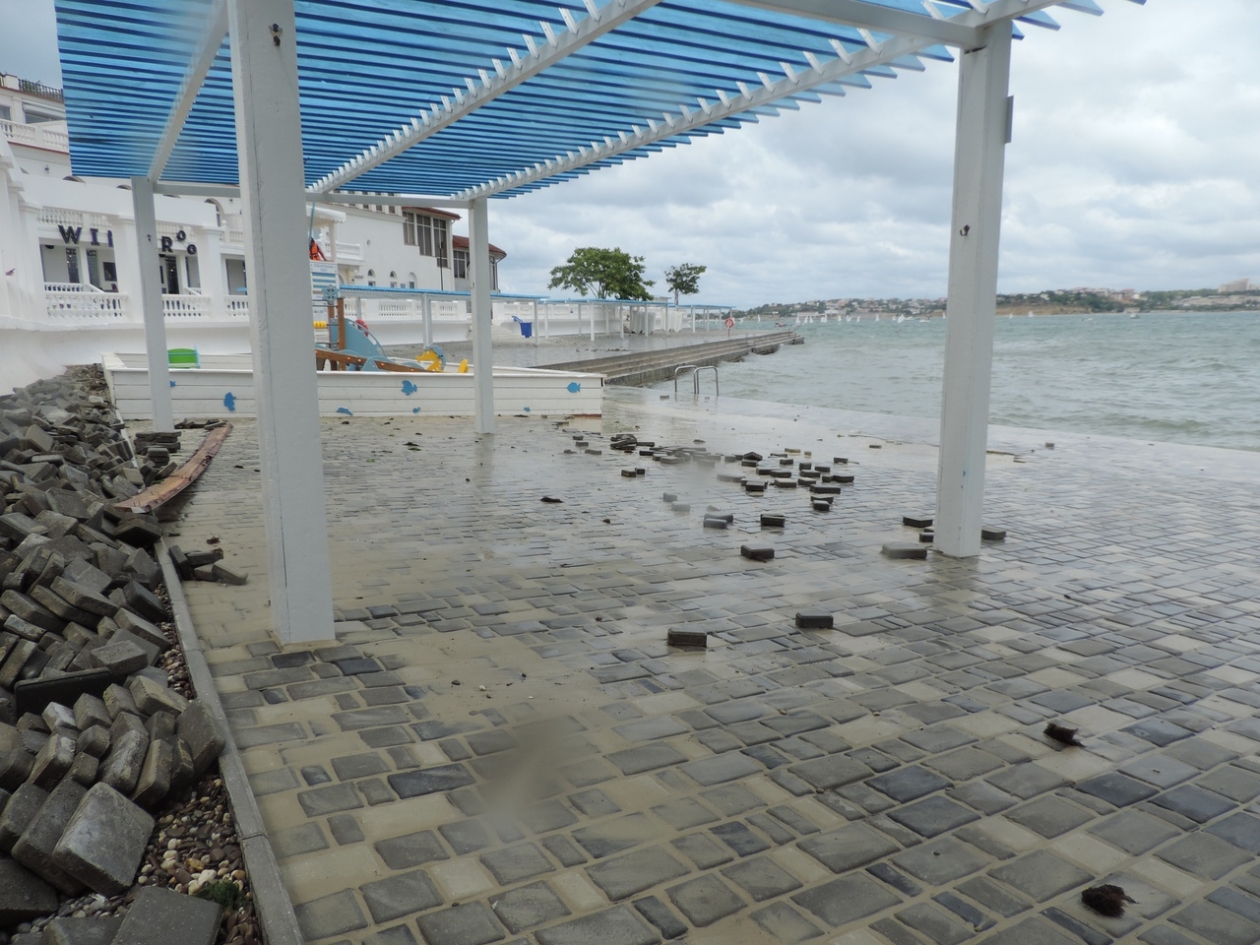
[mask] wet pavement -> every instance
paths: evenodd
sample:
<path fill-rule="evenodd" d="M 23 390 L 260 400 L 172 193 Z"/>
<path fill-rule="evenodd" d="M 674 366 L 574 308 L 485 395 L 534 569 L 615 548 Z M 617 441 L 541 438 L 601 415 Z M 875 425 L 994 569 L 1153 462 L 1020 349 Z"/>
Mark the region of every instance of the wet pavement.
<path fill-rule="evenodd" d="M 1260 605 L 1257 567 L 1259 454 L 1073 436 L 995 429 L 988 473 L 988 520 L 1009 530 L 975 559 L 890 560 L 879 552 L 884 541 L 918 539 L 902 515 L 932 513 L 936 460 L 931 422 L 756 405 L 673 405 L 649 391 L 610 390 L 595 426 L 502 418 L 497 436 L 478 438 L 459 420 L 323 420 L 338 643 L 281 651 L 270 641 L 254 423 L 238 423 L 176 526 L 185 547 L 219 535 L 229 564 L 251 573 L 248 586 L 187 585 L 189 603 L 307 941 L 402 945 L 730 943 L 1097 945 L 1118 940 L 1170 945 L 1260 941 L 1260 720 Z M 670 465 L 610 450 L 607 436 L 625 430 L 662 444 L 778 457 L 853 473 L 829 511 L 812 511 L 808 489 L 772 486 L 756 497 L 717 475 L 756 472 L 727 462 Z M 1132 898 L 1122 917 L 1106 918 L 1081 905 L 1082 889 L 1114 882 Z M 707 651 L 668 648 L 669 629 L 707 631 Z M 816 607 L 834 615 L 834 629 L 797 630 L 796 613 Z M 1080 747 L 1064 747 L 1041 734 L 1050 720 L 1079 730 Z M 757 563 L 739 555 L 746 542 L 769 541 L 775 559 Z M 708 505 L 735 517 L 727 529 L 702 526 Z M 760 528 L 762 511 L 785 515 L 783 529 Z M 667 491 L 691 506 L 682 512 L 661 500 Z M 589 429 L 589 454 L 571 435 Z"/>

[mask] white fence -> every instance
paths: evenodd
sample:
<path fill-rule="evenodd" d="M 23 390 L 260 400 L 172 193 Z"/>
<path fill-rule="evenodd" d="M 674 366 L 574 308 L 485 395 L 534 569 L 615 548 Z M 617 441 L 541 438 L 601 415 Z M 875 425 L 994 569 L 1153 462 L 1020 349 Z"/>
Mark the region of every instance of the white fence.
<path fill-rule="evenodd" d="M 63 131 L 46 128 L 41 124 L 26 124 L 0 119 L 0 131 L 7 140 L 15 144 L 68 153 L 69 148 L 68 134 Z"/>
<path fill-rule="evenodd" d="M 64 324 L 72 321 L 86 326 L 95 322 L 99 324 L 143 323 L 143 314 L 140 306 L 133 303 L 132 296 L 124 293 L 109 293 L 89 284 L 63 283 L 46 283 L 44 293 L 47 317 L 53 324 Z M 177 323 L 200 321 L 249 321 L 249 304 L 247 298 L 229 298 L 223 308 L 216 310 L 212 297 L 198 295 L 163 295 L 163 310 L 165 318 Z"/>

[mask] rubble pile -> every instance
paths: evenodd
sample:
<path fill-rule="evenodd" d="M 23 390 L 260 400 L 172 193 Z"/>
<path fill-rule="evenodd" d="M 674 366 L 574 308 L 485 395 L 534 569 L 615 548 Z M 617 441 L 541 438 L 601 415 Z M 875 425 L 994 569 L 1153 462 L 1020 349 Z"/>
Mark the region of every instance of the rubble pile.
<path fill-rule="evenodd" d="M 80 369 L 0 398 L 0 931 L 58 912 L 65 898 L 92 892 L 104 898 L 132 891 L 164 806 L 207 775 L 224 746 L 224 734 L 206 703 L 187 698 L 186 674 L 171 631 L 153 548 L 163 533 L 155 516 L 122 511 L 114 505 L 175 469 L 170 455 L 179 449 L 178 434 L 140 435 L 133 452 L 112 412 L 98 374 Z M 170 904 L 148 896 L 159 912 Z"/>

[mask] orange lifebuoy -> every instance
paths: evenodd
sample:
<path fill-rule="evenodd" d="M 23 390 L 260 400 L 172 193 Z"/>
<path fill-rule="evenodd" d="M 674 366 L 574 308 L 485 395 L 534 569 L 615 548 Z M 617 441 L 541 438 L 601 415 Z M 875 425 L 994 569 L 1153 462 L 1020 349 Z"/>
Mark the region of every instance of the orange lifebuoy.
<path fill-rule="evenodd" d="M 735 324 L 735 320 L 731 317 L 728 316 L 725 320 L 724 325 L 729 329 L 733 328 Z"/>

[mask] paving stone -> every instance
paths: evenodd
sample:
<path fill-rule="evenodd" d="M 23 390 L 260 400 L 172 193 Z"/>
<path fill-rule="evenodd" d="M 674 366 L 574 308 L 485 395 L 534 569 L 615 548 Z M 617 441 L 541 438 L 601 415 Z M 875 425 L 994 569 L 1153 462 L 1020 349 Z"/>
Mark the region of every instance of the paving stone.
<path fill-rule="evenodd" d="M 828 789 L 851 783 L 869 776 L 870 770 L 860 763 L 845 756 L 827 756 L 793 766 L 788 770 L 795 776 L 804 780 L 817 788 Z"/>
<path fill-rule="evenodd" d="M 943 945 L 956 945 L 973 939 L 976 929 L 962 924 L 956 917 L 932 904 L 926 903 L 919 903 L 897 912 L 896 917 L 904 924 L 928 937 L 933 942 Z"/>
<path fill-rule="evenodd" d="M 928 885 L 941 886 L 982 869 L 990 864 L 991 860 L 970 845 L 949 837 L 944 837 L 912 848 L 891 858 L 896 866 Z"/>
<path fill-rule="evenodd" d="M 82 918 L 64 917 L 52 919 L 44 929 L 44 945 L 111 945 L 122 923 L 122 917 L 107 917 L 94 916 Z"/>
<path fill-rule="evenodd" d="M 1090 828 L 1088 832 L 1131 855 L 1137 856 L 1147 852 L 1167 840 L 1178 835 L 1179 831 L 1162 820 L 1137 810 L 1123 810 Z"/>
<path fill-rule="evenodd" d="M 452 764 L 415 771 L 408 771 L 390 775 L 386 780 L 400 798 L 405 798 L 452 791 L 475 783 L 473 776 L 462 764 Z"/>
<path fill-rule="evenodd" d="M 1030 803 L 1009 811 L 1004 815 L 1009 819 L 1038 833 L 1047 838 L 1054 838 L 1070 831 L 1094 819 L 1094 815 L 1071 803 L 1054 796 L 1039 798 Z"/>
<path fill-rule="evenodd" d="M 602 858 L 625 850 L 652 839 L 658 832 L 643 813 L 636 813 L 573 831 L 572 838 L 594 858 Z"/>
<path fill-rule="evenodd" d="M 271 832 L 270 839 L 277 859 L 284 859 L 326 849 L 328 844 L 319 825 L 315 823 L 307 823 L 280 830 Z"/>
<path fill-rule="evenodd" d="M 297 800 L 308 817 L 315 817 L 362 807 L 363 803 L 352 784 L 336 784 L 297 793 Z"/>
<path fill-rule="evenodd" d="M 1043 766 L 1030 763 L 1025 763 L 1009 767 L 986 778 L 986 782 L 1011 795 L 1026 800 L 1064 785 L 1067 780 Z"/>
<path fill-rule="evenodd" d="M 517 933 L 569 916 L 571 912 L 545 883 L 540 882 L 519 888 L 491 898 L 490 904 L 493 911 L 510 932 Z"/>
<path fill-rule="evenodd" d="M 1233 809 L 1237 806 L 1232 800 L 1194 785 L 1183 785 L 1154 798 L 1152 803 L 1158 806 L 1173 811 L 1198 823 L 1203 824 Z"/>
<path fill-rule="evenodd" d="M 896 770 L 870 779 L 866 784 L 903 803 L 913 800 L 949 786 L 950 782 L 922 767 L 915 765 Z"/>
<path fill-rule="evenodd" d="M 907 827 L 923 837 L 932 838 L 978 819 L 976 814 L 942 796 L 937 796 L 891 811 L 888 816 L 893 820 Z"/>
<path fill-rule="evenodd" d="M 884 835 L 862 824 L 852 824 L 836 831 L 810 837 L 799 842 L 799 847 L 836 873 L 841 873 L 864 866 L 898 850 L 898 846 Z"/>
<path fill-rule="evenodd" d="M 177 893 L 172 890 L 148 886 L 142 888 L 128 910 L 113 941 L 119 945 L 165 945 L 169 943 L 172 930 L 178 929 L 180 942 L 190 945 L 213 945 L 221 923 L 223 910 L 216 903 Z"/>
<path fill-rule="evenodd" d="M 188 708 L 179 717 L 177 728 L 179 738 L 187 744 L 194 764 L 195 776 L 200 777 L 220 755 L 226 745 L 226 735 L 221 728 L 207 704 L 198 699 L 191 702 Z"/>
<path fill-rule="evenodd" d="M 367 927 L 369 924 L 351 890 L 342 891 L 294 906 L 301 934 L 308 941 L 340 935 Z"/>
<path fill-rule="evenodd" d="M 56 864 L 53 858 L 54 848 L 87 791 L 82 785 L 67 779 L 54 788 L 22 831 L 11 851 L 14 859 L 67 894 L 74 895 L 82 890 L 83 883 Z"/>
<path fill-rule="evenodd" d="M 13 860 L 0 855 L 0 928 L 8 928 L 55 912 L 59 904 L 57 889 Z"/>
<path fill-rule="evenodd" d="M 1185 728 L 1163 719 L 1145 719 L 1123 730 L 1127 732 L 1161 747 L 1167 746 L 1182 739 L 1190 737 L 1193 733 Z"/>
<path fill-rule="evenodd" d="M 687 757 L 668 743 L 655 743 L 611 753 L 606 757 L 628 776 L 687 761 Z"/>
<path fill-rule="evenodd" d="M 729 862 L 733 859 L 732 854 L 724 847 L 715 842 L 704 834 L 693 834 L 670 841 L 672 845 L 695 863 L 700 869 L 706 869 Z"/>
<path fill-rule="evenodd" d="M 447 855 L 433 831 L 420 831 L 398 837 L 385 839 L 375 843 L 375 849 L 385 863 L 393 870 L 410 869 L 433 861 L 447 859 Z"/>
<path fill-rule="evenodd" d="M 86 791 L 53 849 L 52 859 L 56 866 L 94 891 L 104 895 L 118 895 L 131 887 L 155 824 L 150 815 L 104 783 L 94 785 Z"/>
<path fill-rule="evenodd" d="M 657 945 L 661 940 L 660 935 L 629 908 L 623 905 L 592 915 L 586 916 L 539 931 L 536 935 L 540 945 L 591 945 L 596 942 L 602 945 Z"/>
<path fill-rule="evenodd" d="M 769 845 L 741 822 L 734 821 L 712 828 L 710 832 L 735 852 L 738 856 L 744 857 L 769 849 Z"/>
<path fill-rule="evenodd" d="M 555 835 L 543 839 L 542 844 L 564 867 L 571 867 L 586 863 L 588 858 L 571 842 L 565 836 Z"/>
<path fill-rule="evenodd" d="M 1204 833 L 1196 833 L 1185 836 L 1173 843 L 1160 849 L 1156 854 L 1161 859 L 1187 872 L 1211 879 L 1217 879 L 1251 859 L 1246 852 L 1214 836 Z"/>
<path fill-rule="evenodd" d="M 1239 812 L 1230 816 L 1207 828 L 1206 832 L 1254 854 L 1260 855 L 1260 819 L 1248 813 Z"/>
<path fill-rule="evenodd" d="M 739 886 L 757 903 L 801 888 L 801 883 L 769 857 L 767 856 L 744 860 L 721 870 L 722 874 L 729 880 Z"/>
<path fill-rule="evenodd" d="M 1045 901 L 1061 893 L 1087 882 L 1092 878 L 1090 874 L 1048 851 L 1038 850 L 991 870 L 990 875 L 1038 902 Z"/>
<path fill-rule="evenodd" d="M 1217 945 L 1250 945 L 1260 940 L 1260 927 L 1217 905 L 1204 901 L 1199 901 L 1170 916 L 1170 921 L 1196 934 Z"/>
<path fill-rule="evenodd" d="M 636 894 L 655 885 L 675 879 L 688 873 L 689 869 L 661 848 L 653 847 L 620 856 L 606 859 L 588 867 L 587 872 L 595 883 L 603 890 L 610 900 L 617 901 Z"/>
<path fill-rule="evenodd" d="M 753 912 L 752 917 L 776 940 L 787 945 L 793 945 L 821 937 L 823 933 L 821 929 L 786 902 L 780 901 Z"/>
<path fill-rule="evenodd" d="M 982 945 L 1080 945 L 1080 940 L 1063 932 L 1048 920 L 1038 916 L 1024 920 L 1016 925 L 982 940 Z"/>
<path fill-rule="evenodd" d="M 416 870 L 373 882 L 359 888 L 374 923 L 388 922 L 399 917 L 435 907 L 443 902 L 442 897 L 423 870 Z"/>
<path fill-rule="evenodd" d="M 525 843 L 484 854 L 480 858 L 482 862 L 503 886 L 535 877 L 544 873 L 554 871 L 554 867 L 533 843 Z"/>
<path fill-rule="evenodd" d="M 687 797 L 652 807 L 652 812 L 678 831 L 713 822 L 719 819 L 711 810 L 694 798 Z"/>
<path fill-rule="evenodd" d="M 1031 907 L 1028 902 L 1004 886 L 984 876 L 978 876 L 959 884 L 956 889 L 997 915 L 1008 918 L 1026 910 Z"/>
<path fill-rule="evenodd" d="M 1158 793 L 1156 789 L 1146 784 L 1116 772 L 1109 772 L 1094 778 L 1079 782 L 1076 786 L 1078 790 L 1100 798 L 1117 807 L 1124 807 L 1149 798 Z"/>
<path fill-rule="evenodd" d="M 708 874 L 697 879 L 688 881 L 669 888 L 665 891 L 675 905 L 694 926 L 705 927 L 742 909 L 745 903 L 739 896 L 712 874 Z"/>
<path fill-rule="evenodd" d="M 899 897 L 864 874 L 856 873 L 841 877 L 793 896 L 791 900 L 834 928 L 873 914 L 900 903 Z"/>
<path fill-rule="evenodd" d="M 506 933 L 485 904 L 479 902 L 459 905 L 423 916 L 418 919 L 418 925 L 425 941 L 431 945 L 486 945 L 506 939 Z"/>

